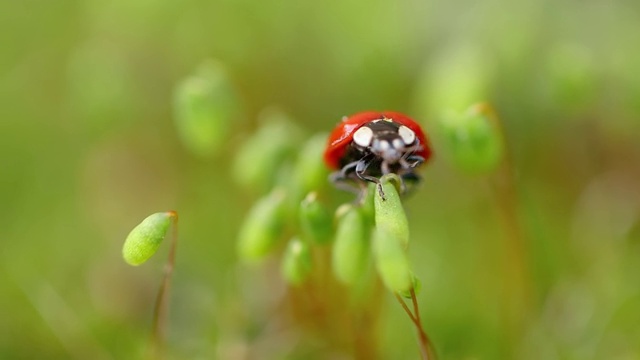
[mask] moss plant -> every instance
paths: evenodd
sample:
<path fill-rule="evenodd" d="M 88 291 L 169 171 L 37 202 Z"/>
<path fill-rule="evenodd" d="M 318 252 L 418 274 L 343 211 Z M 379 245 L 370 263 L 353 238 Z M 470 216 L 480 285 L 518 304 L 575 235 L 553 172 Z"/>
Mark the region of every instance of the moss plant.
<path fill-rule="evenodd" d="M 167 212 L 155 213 L 146 218 L 130 232 L 125 241 L 122 252 L 124 260 L 129 264 L 135 266 L 141 265 L 153 256 L 166 236 L 168 229 L 172 226 L 173 229 L 169 253 L 164 269 L 163 279 L 157 294 L 153 318 L 153 332 L 150 358 L 160 358 L 164 355 L 162 349 L 164 342 L 164 334 L 166 327 L 168 308 L 168 300 L 170 289 L 172 275 L 175 264 L 175 258 L 178 238 L 177 231 L 178 214 L 174 211 Z"/>
<path fill-rule="evenodd" d="M 328 172 L 323 161 L 323 151 L 327 142 L 327 134 L 318 134 L 303 142 L 302 131 L 288 115 L 273 108 L 262 113 L 259 128 L 243 143 L 235 144 L 237 151 L 232 173 L 238 185 L 258 197 L 238 232 L 237 250 L 240 262 L 257 266 L 278 261 L 282 281 L 289 285 L 289 298 L 281 306 L 298 312 L 293 325 L 323 338 L 328 347 L 352 351 L 357 359 L 379 358 L 375 330 L 381 311 L 378 300 L 384 287 L 394 296 L 415 327 L 421 359 L 434 359 L 435 353 L 422 324 L 417 298 L 420 282 L 409 262 L 410 228 L 401 196 L 402 180 L 394 174 L 382 176 L 377 185 L 372 184 L 350 202 L 341 204 L 336 198 L 337 191 L 326 186 Z M 176 121 L 184 144 L 197 155 L 208 155 L 220 148 L 229 129 L 222 129 L 221 124 L 233 124 L 229 120 L 241 112 L 237 109 L 239 101 L 231 90 L 226 74 L 220 66 L 210 63 L 179 85 L 176 94 Z M 501 161 L 504 147 L 501 129 L 490 106 L 479 103 L 463 113 L 438 118 L 446 150 L 455 165 L 471 172 L 491 172 Z M 140 265 L 156 252 L 172 221 L 176 230 L 177 216 L 175 212 L 152 214 L 133 230 L 125 242 L 122 255 L 129 264 Z M 166 309 L 166 296 L 174 260 L 177 236 L 174 234 L 168 265 L 158 297 L 154 319 L 154 337 L 159 345 Z M 483 89 L 484 78 L 479 77 L 470 83 L 463 99 L 452 95 L 447 104 L 456 106 Z M 331 208 L 336 208 L 335 217 L 331 218 Z M 261 354 L 266 359 L 273 354 Z"/>
<path fill-rule="evenodd" d="M 311 327 L 322 334 L 334 347 L 344 347 L 344 338 L 336 338 L 350 328 L 353 334 L 343 336 L 356 338 L 351 349 L 357 358 L 377 357 L 376 332 L 369 324 L 377 322 L 381 312 L 377 302 L 381 283 L 398 299 L 417 330 L 422 358 L 429 359 L 433 357 L 430 343 L 422 326 L 416 297 L 417 281 L 408 259 L 409 226 L 399 192 L 400 179 L 394 175 L 384 176 L 378 188 L 372 185 L 358 203 L 337 204 L 334 197 L 338 192 L 323 185 L 327 182 L 327 171 L 321 157 L 327 135 L 315 135 L 302 145 L 297 157 L 293 156 L 297 137 L 285 137 L 291 131 L 286 125 L 286 120 L 264 121 L 261 128 L 240 149 L 234 166 L 237 182 L 249 190 L 262 187 L 266 194 L 259 198 L 248 213 L 238 233 L 237 249 L 240 261 L 255 266 L 270 258 L 280 262 L 280 272 L 283 281 L 290 285 L 291 299 L 297 308 L 307 309 L 300 320 L 301 329 Z M 139 265 L 153 255 L 166 233 L 171 221 L 176 221 L 175 212 L 152 214 L 133 230 L 124 245 L 123 256 L 131 265 Z M 175 235 L 170 258 L 158 299 L 154 329 L 156 344 L 160 343 L 165 315 L 166 299 L 175 250 Z M 344 318 L 345 323 L 326 324 L 325 316 L 317 316 L 317 312 Z M 258 156 L 262 165 L 246 170 L 252 156 Z M 337 207 L 336 216 L 332 218 L 328 209 L 333 205 Z M 413 311 L 406 305 L 402 297 L 411 299 Z"/>
<path fill-rule="evenodd" d="M 280 160 L 278 173 L 283 173 L 288 186 L 275 185 L 270 194 L 258 201 L 253 207 L 239 232 L 238 249 L 241 261 L 254 264 L 267 258 L 280 259 L 283 281 L 315 298 L 315 311 L 345 311 L 342 298 L 334 293 L 342 286 L 349 298 L 358 295 L 360 301 L 358 307 L 349 309 L 355 317 L 370 316 L 374 318 L 380 316 L 379 309 L 372 312 L 370 299 L 378 296 L 375 284 L 380 282 L 398 298 L 417 330 L 422 357 L 426 359 L 434 357 L 430 343 L 421 325 L 415 290 L 419 282 L 413 273 L 407 254 L 409 242 L 409 226 L 399 193 L 400 179 L 394 175 L 384 176 L 381 180 L 381 192 L 372 185 L 359 203 L 348 203 L 338 207 L 334 226 L 325 207 L 336 202 L 333 198 L 336 191 L 326 189 L 327 172 L 321 158 L 327 136 L 315 136 L 307 141 L 297 159 L 291 159 L 291 166 Z M 369 357 L 377 352 L 375 339 L 353 343 L 354 354 L 359 358 Z M 275 168 L 253 166 L 251 179 L 256 182 L 273 175 Z M 254 148 L 267 148 L 259 145 L 262 140 L 259 136 L 250 139 L 239 152 L 253 152 Z M 325 332 L 328 340 L 341 330 L 322 325 L 322 319 L 318 319 L 317 327 Z M 247 165 L 244 156 L 239 156 L 235 167 L 240 170 Z M 281 206 L 292 201 L 299 204 L 290 208 L 288 215 Z M 413 310 L 409 310 L 402 297 L 408 297 L 413 302 Z M 352 323 L 355 332 L 369 333 L 375 338 L 375 332 L 365 331 Z M 293 234 L 293 238 L 284 249 L 278 245 Z M 305 197 L 300 196 L 302 190 L 311 192 Z M 308 312 L 306 322 L 313 318 L 313 314 Z M 303 301 L 304 297 L 293 297 L 294 301 Z M 276 160 L 262 159 L 274 165 Z M 332 256 L 324 256 L 328 247 Z M 265 150 L 260 156 L 269 156 Z M 270 156 L 278 156 L 275 151 Z M 258 134 L 266 130 L 259 129 Z"/>

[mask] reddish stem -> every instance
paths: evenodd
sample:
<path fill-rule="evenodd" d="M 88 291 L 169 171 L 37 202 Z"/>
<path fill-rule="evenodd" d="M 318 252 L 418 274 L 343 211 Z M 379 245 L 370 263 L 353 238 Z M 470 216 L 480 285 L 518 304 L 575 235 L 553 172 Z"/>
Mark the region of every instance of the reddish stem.
<path fill-rule="evenodd" d="M 414 309 L 415 315 L 411 311 L 404 301 L 400 295 L 396 293 L 394 294 L 396 298 L 411 320 L 415 326 L 418 333 L 418 343 L 420 347 L 421 356 L 422 360 L 433 360 L 436 358 L 433 350 L 430 345 L 431 343 L 421 323 L 419 315 L 419 310 L 417 300 L 414 289 L 411 289 L 411 296 Z"/>
<path fill-rule="evenodd" d="M 154 359 L 162 359 L 164 356 L 163 346 L 164 348 L 164 340 L 167 324 L 168 305 L 172 274 L 174 269 L 178 236 L 178 214 L 174 211 L 170 211 L 166 213 L 172 218 L 172 237 L 167 261 L 164 267 L 163 276 L 156 298 L 153 316 L 151 358 Z"/>

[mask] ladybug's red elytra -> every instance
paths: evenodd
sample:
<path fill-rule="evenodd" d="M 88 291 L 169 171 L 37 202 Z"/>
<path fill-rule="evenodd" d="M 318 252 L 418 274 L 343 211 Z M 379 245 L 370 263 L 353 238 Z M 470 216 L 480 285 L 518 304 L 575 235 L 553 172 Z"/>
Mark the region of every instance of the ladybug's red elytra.
<path fill-rule="evenodd" d="M 427 139 L 419 124 L 407 116 L 397 112 L 385 111 L 381 112 L 367 111 L 343 118 L 342 122 L 338 124 L 329 136 L 328 144 L 324 154 L 324 160 L 327 166 L 335 171 L 331 176 L 331 180 L 339 186 L 358 191 L 361 189 L 348 185 L 355 182 L 362 188 L 369 182 L 379 184 L 379 178 L 385 174 L 396 173 L 402 180 L 414 183 L 419 181 L 420 177 L 415 173 L 415 169 L 428 160 L 431 156 L 431 149 Z"/>

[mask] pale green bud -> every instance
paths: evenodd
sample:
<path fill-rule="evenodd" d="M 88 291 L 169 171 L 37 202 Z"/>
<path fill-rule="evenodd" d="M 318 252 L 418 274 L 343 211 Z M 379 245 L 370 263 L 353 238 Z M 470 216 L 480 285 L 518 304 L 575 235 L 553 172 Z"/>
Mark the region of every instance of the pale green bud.
<path fill-rule="evenodd" d="M 232 124 L 236 124 L 242 117 L 242 106 L 223 65 L 214 61 L 209 61 L 200 66 L 196 74 L 184 79 L 176 88 L 174 96 L 174 111 L 175 123 L 180 137 L 183 143 L 190 151 L 199 156 L 210 156 L 226 145 L 232 129 Z"/>
<path fill-rule="evenodd" d="M 247 216 L 239 232 L 238 249 L 239 254 L 242 260 L 252 262 L 259 260 L 269 254 L 275 247 L 281 236 L 286 214 L 286 194 L 283 189 L 277 188 L 272 191 L 269 195 L 263 198 L 256 203 Z"/>
<path fill-rule="evenodd" d="M 176 212 L 163 212 L 150 215 L 146 218 L 130 232 L 125 241 L 122 252 L 124 260 L 130 265 L 137 266 L 145 262 L 154 255 L 165 237 L 168 229 L 171 223 L 171 219 L 176 216 Z"/>
<path fill-rule="evenodd" d="M 351 285 L 361 279 L 366 270 L 367 263 L 369 256 L 369 245 L 368 236 L 369 232 L 364 218 L 361 209 L 356 207 L 351 206 L 339 219 L 333 247 L 332 260 L 332 264 L 333 272 L 338 280 L 346 284 Z"/>
<path fill-rule="evenodd" d="M 284 277 L 287 282 L 293 285 L 300 285 L 307 279 L 311 272 L 312 268 L 312 256 L 310 247 L 307 243 L 297 238 L 293 238 L 289 243 L 286 249 L 283 257 L 281 270 Z"/>

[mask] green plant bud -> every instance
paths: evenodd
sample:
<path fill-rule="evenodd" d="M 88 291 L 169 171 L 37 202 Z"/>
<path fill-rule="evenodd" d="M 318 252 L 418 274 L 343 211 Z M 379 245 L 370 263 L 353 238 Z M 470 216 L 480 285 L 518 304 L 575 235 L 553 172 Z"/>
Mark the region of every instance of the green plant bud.
<path fill-rule="evenodd" d="M 354 205 L 350 203 L 346 203 L 341 205 L 336 209 L 334 216 L 334 221 L 339 221 L 344 215 L 350 211 L 353 206 Z"/>
<path fill-rule="evenodd" d="M 374 198 L 377 191 L 376 183 L 369 183 L 368 186 L 367 191 L 361 203 L 362 212 L 365 219 L 372 227 L 375 223 L 375 203 Z"/>
<path fill-rule="evenodd" d="M 125 241 L 122 251 L 124 260 L 130 265 L 137 266 L 142 264 L 155 254 L 158 248 L 165 237 L 168 229 L 171 223 L 171 219 L 175 216 L 175 212 L 162 212 L 150 215 L 146 218 L 130 232 Z"/>
<path fill-rule="evenodd" d="M 369 245 L 367 236 L 369 232 L 364 218 L 360 208 L 351 206 L 340 218 L 338 223 L 332 255 L 332 266 L 333 272 L 338 280 L 347 285 L 352 285 L 362 278 L 366 269 L 369 251 Z"/>
<path fill-rule="evenodd" d="M 277 244 L 279 238 L 280 238 L 286 214 L 286 194 L 284 190 L 280 188 L 276 188 L 268 195 L 260 200 L 255 204 L 246 218 L 239 232 L 238 249 L 239 255 L 242 260 L 249 262 L 254 262 L 263 258 L 271 252 Z"/>
<path fill-rule="evenodd" d="M 503 144 L 501 132 L 494 114 L 489 105 L 481 103 L 470 107 L 467 112 L 459 114 L 452 113 L 448 116 L 441 118 L 439 124 L 440 131 L 443 135 L 443 145 L 448 156 L 454 164 L 463 170 L 474 173 L 485 172 L 495 169 L 502 159 L 503 151 Z"/>
<path fill-rule="evenodd" d="M 294 285 L 300 285 L 307 279 L 312 269 L 312 260 L 311 249 L 307 243 L 297 238 L 293 238 L 289 243 L 283 257 L 281 269 L 283 276 L 288 283 Z"/>
<path fill-rule="evenodd" d="M 476 44 L 461 44 L 443 52 L 425 67 L 426 69 L 418 82 L 418 88 L 416 94 L 416 104 L 419 114 L 426 118 L 442 116 L 442 109 L 463 112 L 470 104 L 486 99 L 493 74 L 493 70 L 489 65 L 485 55 Z"/>
<path fill-rule="evenodd" d="M 408 289 L 404 291 L 400 291 L 399 294 L 404 297 L 409 299 L 412 298 L 411 293 L 411 289 L 413 289 L 415 294 L 418 295 L 421 290 L 422 286 L 421 280 L 414 275 L 416 274 L 411 274 L 412 278 L 412 286 Z"/>
<path fill-rule="evenodd" d="M 210 156 L 226 146 L 226 142 L 235 123 L 242 118 L 242 106 L 223 65 L 214 61 L 208 61 L 199 67 L 196 74 L 184 79 L 176 88 L 174 95 L 174 103 L 175 123 L 180 137 L 184 145 L 194 154 L 200 156 Z"/>
<path fill-rule="evenodd" d="M 407 255 L 397 237 L 387 232 L 382 228 L 376 227 L 373 231 L 372 241 L 374 257 L 377 270 L 383 282 L 388 289 L 392 291 L 401 293 L 410 290 L 412 283 L 412 273 Z"/>
<path fill-rule="evenodd" d="M 330 241 L 332 233 L 332 220 L 330 214 L 322 204 L 318 201 L 316 192 L 313 192 L 308 194 L 306 198 L 300 203 L 299 216 L 300 228 L 304 238 L 317 244 L 325 244 Z"/>
<path fill-rule="evenodd" d="M 265 111 L 261 117 L 262 126 L 239 149 L 233 165 L 233 175 L 237 182 L 247 188 L 265 191 L 271 188 L 278 178 L 279 171 L 285 161 L 294 154 L 299 143 L 301 135 L 299 129 L 289 118 L 279 110 L 270 109 Z"/>
<path fill-rule="evenodd" d="M 321 188 L 326 184 L 329 173 L 323 159 L 323 154 L 327 144 L 327 134 L 320 134 L 309 139 L 303 147 L 298 156 L 294 173 L 295 179 L 295 185 L 303 195 L 310 191 Z"/>
<path fill-rule="evenodd" d="M 375 210 L 375 227 L 387 234 L 400 244 L 402 248 L 407 248 L 409 241 L 409 227 L 407 217 L 401 202 L 400 196 L 396 187 L 391 181 L 400 182 L 396 175 L 392 174 L 381 177 L 381 183 L 385 198 L 383 199 L 378 191 L 374 191 L 375 196 L 374 200 Z"/>

